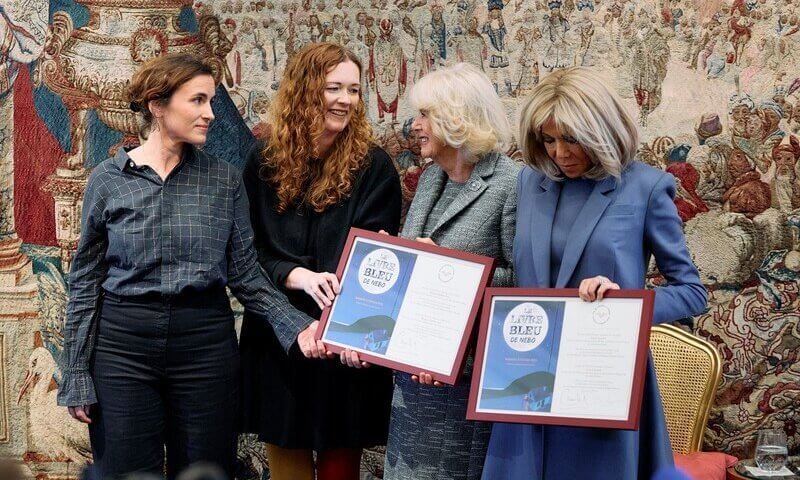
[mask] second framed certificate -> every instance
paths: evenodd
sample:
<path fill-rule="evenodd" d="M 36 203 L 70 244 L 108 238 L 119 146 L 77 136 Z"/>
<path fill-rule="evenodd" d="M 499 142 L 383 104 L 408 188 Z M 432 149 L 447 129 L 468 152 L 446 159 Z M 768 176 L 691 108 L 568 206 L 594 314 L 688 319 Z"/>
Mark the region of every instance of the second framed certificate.
<path fill-rule="evenodd" d="M 439 381 L 450 384 L 455 383 L 463 363 L 468 340 L 479 308 L 482 294 L 493 273 L 495 259 L 353 228 L 349 234 L 337 271 L 342 289 L 332 306 L 323 312 L 317 334 L 332 351 L 338 353 L 346 348 L 357 351 L 363 360 L 413 374 L 426 371 Z"/>
<path fill-rule="evenodd" d="M 486 290 L 467 415 L 468 419 L 489 421 L 629 429 L 637 430 L 646 368 L 654 292 L 645 290 L 621 290 L 608 292 L 602 301 L 586 302 L 578 298 L 577 289 L 490 289 Z"/>

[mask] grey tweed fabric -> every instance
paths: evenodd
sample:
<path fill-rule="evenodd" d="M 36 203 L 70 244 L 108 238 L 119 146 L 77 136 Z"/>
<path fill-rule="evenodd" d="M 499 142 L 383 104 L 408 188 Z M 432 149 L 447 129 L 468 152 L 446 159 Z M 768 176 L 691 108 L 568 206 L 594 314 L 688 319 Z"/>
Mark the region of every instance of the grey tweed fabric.
<path fill-rule="evenodd" d="M 490 424 L 465 420 L 472 365 L 471 355 L 457 386 L 438 387 L 422 385 L 412 382 L 407 374 L 396 372 L 384 476 L 385 480 L 480 480 L 490 431 Z M 512 247 L 515 230 L 516 202 L 516 181 L 521 165 L 501 153 L 489 153 L 478 162 L 468 180 L 432 227 L 426 225 L 442 196 L 443 186 L 448 179 L 446 173 L 436 165 L 430 166 L 422 175 L 402 233 L 403 238 L 417 238 L 430 231 L 430 238 L 439 245 L 496 258 L 498 263 L 493 282 L 496 287 L 513 285 Z"/>

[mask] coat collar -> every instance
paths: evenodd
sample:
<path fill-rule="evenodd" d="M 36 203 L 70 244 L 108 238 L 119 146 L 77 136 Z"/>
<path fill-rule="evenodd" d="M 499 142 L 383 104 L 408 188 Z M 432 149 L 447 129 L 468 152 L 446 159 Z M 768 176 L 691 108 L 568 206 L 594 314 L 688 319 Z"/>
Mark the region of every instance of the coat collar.
<path fill-rule="evenodd" d="M 489 186 L 486 180 L 494 173 L 497 163 L 500 157 L 500 153 L 492 152 L 481 158 L 475 166 L 469 178 L 461 190 L 453 201 L 443 213 L 432 231 L 431 237 L 441 228 L 482 195 L 482 194 Z M 439 184 L 439 188 L 436 192 L 441 191 L 441 186 L 446 180 L 446 175 L 443 171 Z"/>
<path fill-rule="evenodd" d="M 568 237 L 557 279 L 550 279 L 550 264 L 552 228 L 562 184 L 545 176 L 540 183 L 532 201 L 531 233 L 534 265 L 539 284 L 546 287 L 562 288 L 568 284 L 592 232 L 613 198 L 609 193 L 616 189 L 618 181 L 615 177 L 608 177 L 595 183 L 593 190 L 577 217 Z"/>
<path fill-rule="evenodd" d="M 487 179 L 491 177 L 502 154 L 496 152 L 492 152 L 480 158 L 462 190 L 443 214 L 432 231 L 432 236 L 448 222 L 452 220 L 464 209 L 477 199 L 488 188 Z M 414 214 L 410 212 L 403 230 L 403 237 L 414 238 L 421 236 L 427 219 L 435 204 L 444 185 L 448 178 L 446 173 L 436 165 L 429 167 L 436 170 L 431 171 L 432 177 L 424 186 L 424 190 L 418 190 L 414 198 L 414 204 L 412 210 Z"/>

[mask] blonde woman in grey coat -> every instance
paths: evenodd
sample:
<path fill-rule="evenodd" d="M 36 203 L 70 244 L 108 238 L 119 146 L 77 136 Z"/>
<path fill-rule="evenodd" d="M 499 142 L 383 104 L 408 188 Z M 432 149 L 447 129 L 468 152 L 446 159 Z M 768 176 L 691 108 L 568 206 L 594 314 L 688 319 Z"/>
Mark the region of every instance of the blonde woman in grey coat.
<path fill-rule="evenodd" d="M 496 258 L 497 265 L 492 284 L 496 286 L 513 286 L 512 245 L 515 233 L 516 183 L 520 165 L 502 153 L 510 141 L 510 125 L 502 103 L 486 75 L 472 65 L 462 63 L 431 72 L 416 83 L 410 93 L 410 104 L 419 112 L 413 124 L 424 157 L 434 160 L 422 175 L 402 232 L 403 237 Z M 417 376 L 396 372 L 384 477 L 388 480 L 476 480 L 480 478 L 490 431 L 489 424 L 465 420 L 472 365 L 472 354 L 457 386 L 446 386 L 432 381 L 430 373 L 420 372 Z"/>

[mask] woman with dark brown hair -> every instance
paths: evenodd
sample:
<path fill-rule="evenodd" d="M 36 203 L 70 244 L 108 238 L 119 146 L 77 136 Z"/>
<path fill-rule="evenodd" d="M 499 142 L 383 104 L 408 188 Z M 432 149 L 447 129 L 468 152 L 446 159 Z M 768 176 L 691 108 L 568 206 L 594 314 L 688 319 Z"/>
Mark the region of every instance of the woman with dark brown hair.
<path fill-rule="evenodd" d="M 306 45 L 290 61 L 272 105 L 270 136 L 252 151 L 244 174 L 260 264 L 275 284 L 285 292 L 294 306 L 316 319 L 324 307 L 329 306 L 340 289 L 335 270 L 350 227 L 398 233 L 402 197 L 398 175 L 389 156 L 372 143 L 372 134 L 361 95 L 362 66 L 358 58 L 347 49 L 331 42 Z M 241 336 L 244 431 L 257 433 L 266 444 L 271 477 L 276 480 L 309 480 L 318 479 L 358 479 L 361 448 L 386 443 L 392 388 L 390 369 L 349 369 L 339 362 L 308 359 L 297 348 L 285 353 L 272 330 L 254 319 L 246 309 Z M 342 355 L 341 362 L 352 363 L 352 358 Z"/>
<path fill-rule="evenodd" d="M 212 69 L 199 58 L 186 54 L 173 54 L 147 61 L 133 77 L 129 89 L 132 110 L 140 114 L 145 141 L 133 150 L 123 150 L 98 165 L 89 176 L 83 201 L 81 235 L 69 278 L 69 299 L 64 330 L 66 364 L 57 401 L 76 419 L 88 424 L 97 478 L 110 479 L 141 471 L 162 474 L 166 447 L 168 478 L 173 478 L 190 463 L 202 461 L 218 464 L 232 477 L 235 458 L 239 362 L 233 316 L 225 289 L 226 285 L 259 321 L 267 318 L 285 350 L 298 342 L 306 356 L 326 356 L 323 344 L 313 339 L 312 319 L 292 307 L 286 298 L 262 274 L 256 260 L 248 204 L 239 170 L 201 151 L 214 115 L 210 105 L 216 89 Z"/>

